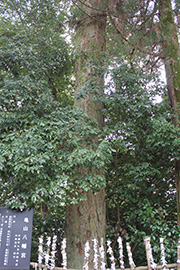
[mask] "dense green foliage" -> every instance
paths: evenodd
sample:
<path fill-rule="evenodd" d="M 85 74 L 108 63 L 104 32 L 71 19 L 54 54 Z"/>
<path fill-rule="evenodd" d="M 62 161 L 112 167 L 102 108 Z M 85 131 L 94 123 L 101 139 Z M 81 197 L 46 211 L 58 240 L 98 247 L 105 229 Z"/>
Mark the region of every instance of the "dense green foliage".
<path fill-rule="evenodd" d="M 115 242 L 118 235 L 122 235 L 125 240 L 130 242 L 134 251 L 134 259 L 137 264 L 143 265 L 145 261 L 145 251 L 143 241 L 145 235 L 150 235 L 154 249 L 156 259 L 160 264 L 159 257 L 159 241 L 160 237 L 165 237 L 165 242 L 168 246 L 167 257 L 170 261 L 175 261 L 176 257 L 175 248 L 179 233 L 176 219 L 177 215 L 176 210 L 176 199 L 174 178 L 173 174 L 174 158 L 179 155 L 180 144 L 179 137 L 179 130 L 173 127 L 170 117 L 171 113 L 170 107 L 166 95 L 161 103 L 156 103 L 156 94 L 163 94 L 163 89 L 157 79 L 153 75 L 148 77 L 137 70 L 137 73 L 129 65 L 124 65 L 114 68 L 111 72 L 114 88 L 112 90 L 112 82 L 110 82 L 111 87 L 106 98 L 106 122 L 105 131 L 113 148 L 116 149 L 107 176 L 107 196 L 108 208 L 107 212 L 109 229 L 108 234 Z"/>
<path fill-rule="evenodd" d="M 174 159 L 180 155 L 179 130 L 173 127 L 171 123 L 171 112 L 164 87 L 158 80 L 159 74 L 146 73 L 132 65 L 132 56 L 125 55 L 131 48 L 123 44 L 118 35 L 113 32 L 111 23 L 109 21 L 107 35 L 116 40 L 116 44 L 107 57 L 103 55 L 104 65 L 98 66 L 99 59 L 95 59 L 91 54 L 89 62 L 93 72 L 103 75 L 107 75 L 104 92 L 100 98 L 105 104 L 103 112 L 105 119 L 104 131 L 99 130 L 96 121 L 80 111 L 73 110 L 73 71 L 72 50 L 65 40 L 65 20 L 70 16 L 64 13 L 63 6 L 65 2 L 53 1 L 4 1 L 0 6 L 1 11 L 0 22 L 0 171 L 0 178 L 1 206 L 6 205 L 15 208 L 34 207 L 35 211 L 34 226 L 34 240 L 42 233 L 52 234 L 57 233 L 59 240 L 63 234 L 65 204 L 70 203 L 76 203 L 80 200 L 85 199 L 82 192 L 90 189 L 96 192 L 106 186 L 107 200 L 107 238 L 111 238 L 115 244 L 118 233 L 131 243 L 135 261 L 137 265 L 145 264 L 145 251 L 142 238 L 146 235 L 151 236 L 155 258 L 159 262 L 159 237 L 165 237 L 165 244 L 168 248 L 166 253 L 168 262 L 176 262 L 176 245 L 179 233 L 176 220 L 176 211 L 175 186 L 173 173 Z M 133 16 L 140 7 L 138 1 L 127 1 L 124 10 L 128 22 L 126 30 L 132 26 Z M 97 87 L 92 78 L 86 82 L 87 93 L 95 93 Z M 136 63 L 142 61 L 145 65 L 148 60 L 138 52 L 133 58 Z M 80 170 L 84 167 L 88 168 L 89 174 L 84 178 Z M 143 30 L 140 35 L 146 35 L 147 49 L 152 43 Z M 157 95 L 162 96 L 162 101 L 157 104 L 156 99 Z M 132 35 L 132 43 L 138 38 Z M 97 174 L 98 169 L 105 174 Z M 107 47 L 111 47 L 111 39 Z M 144 16 L 143 22 L 147 22 Z"/>
<path fill-rule="evenodd" d="M 80 199 L 85 199 L 82 192 L 91 189 L 95 192 L 105 186 L 105 180 L 103 176 L 93 172 L 98 169 L 102 172 L 105 168 L 104 164 L 107 160 L 107 155 L 109 151 L 109 159 L 111 151 L 97 126 L 96 122 L 85 114 L 72 108 L 73 101 L 72 90 L 73 81 L 70 80 L 72 67 L 69 49 L 63 37 L 63 30 L 58 28 L 59 23 L 59 16 L 51 10 L 50 14 L 44 11 L 51 6 L 50 1 L 40 3 L 32 1 L 31 4 L 24 1 L 25 11 L 23 6 L 16 7 L 15 2 L 7 2 L 8 7 L 2 5 L 2 14 L 7 11 L 1 19 L 1 42 L 0 63 L 1 71 L 0 76 L 1 80 L 0 111 L 0 176 L 1 206 L 5 205 L 23 210 L 24 207 L 35 207 L 33 238 L 37 243 L 37 237 L 44 232 L 51 235 L 55 233 L 58 234 L 58 238 L 62 236 L 65 206 L 68 203 L 75 203 Z M 85 180 L 80 173 L 80 169 L 85 167 L 89 168 L 89 173 Z M 17 21 L 13 21 L 10 15 L 17 12 L 17 7 L 23 20 L 17 17 Z M 96 137 L 102 138 L 101 142 L 97 148 Z M 91 149 L 83 146 L 91 145 Z M 29 32 L 25 31 L 28 24 Z M 35 8 L 32 4 L 38 4 Z"/>

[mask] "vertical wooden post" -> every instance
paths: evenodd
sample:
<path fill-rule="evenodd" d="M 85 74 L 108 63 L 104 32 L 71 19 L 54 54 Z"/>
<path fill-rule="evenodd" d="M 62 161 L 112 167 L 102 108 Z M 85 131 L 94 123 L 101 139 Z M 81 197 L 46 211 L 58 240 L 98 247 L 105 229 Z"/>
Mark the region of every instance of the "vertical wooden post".
<path fill-rule="evenodd" d="M 150 238 L 146 236 L 144 240 L 145 247 L 146 251 L 146 256 L 147 260 L 148 270 L 149 270 L 153 269 L 151 267 L 150 257 L 149 246 L 150 242 Z"/>
<path fill-rule="evenodd" d="M 43 253 L 43 237 L 42 235 L 39 239 L 39 243 L 38 254 L 38 258 L 39 270 L 43 269 L 42 268 Z"/>
<path fill-rule="evenodd" d="M 161 252 L 161 259 L 163 270 L 166 270 L 167 268 L 167 263 L 165 257 L 164 241 L 164 238 L 160 238 L 160 242 Z"/>
<path fill-rule="evenodd" d="M 67 270 L 67 261 L 66 246 L 66 238 L 64 238 L 62 242 L 61 250 L 62 258 L 62 262 L 63 270 Z"/>
<path fill-rule="evenodd" d="M 123 251 L 122 238 L 120 237 L 118 237 L 117 241 L 119 245 L 119 251 L 120 265 L 121 269 L 124 269 L 124 264 L 123 255 Z"/>
<path fill-rule="evenodd" d="M 84 257 L 84 263 L 83 268 L 84 270 L 88 270 L 89 268 L 89 264 L 88 266 L 89 262 L 89 258 L 90 254 L 89 255 L 90 247 L 89 242 L 88 240 L 85 244 Z"/>
<path fill-rule="evenodd" d="M 180 270 L 180 240 L 179 238 L 177 249 L 177 270 Z"/>
<path fill-rule="evenodd" d="M 57 237 L 55 234 L 53 237 L 52 243 L 51 258 L 51 266 L 50 270 L 54 270 L 55 268 L 55 260 L 56 246 Z"/>
<path fill-rule="evenodd" d="M 102 270 L 106 270 L 105 255 L 104 247 L 103 242 L 104 244 L 103 238 L 101 238 L 101 245 L 99 249 L 100 263 L 100 269 Z"/>
<path fill-rule="evenodd" d="M 148 237 L 146 237 L 146 240 L 145 240 L 147 248 L 146 247 L 147 251 L 146 253 L 147 255 L 147 260 L 151 261 L 150 262 L 150 268 L 152 269 L 156 269 L 157 267 L 156 263 L 154 261 L 153 257 L 152 250 L 150 242 L 150 238 Z M 148 267 L 149 269 L 149 264 Z"/>
<path fill-rule="evenodd" d="M 50 247 L 51 241 L 51 237 L 47 237 L 47 249 L 45 257 L 45 268 L 43 269 L 47 270 L 49 265 L 48 266 L 49 260 Z"/>
<path fill-rule="evenodd" d="M 95 239 L 92 239 L 92 240 L 94 244 L 93 243 L 94 255 L 94 261 L 93 259 L 94 265 L 94 269 L 97 270 L 98 270 L 98 243 L 97 239 L 93 238 Z"/>
<path fill-rule="evenodd" d="M 115 259 L 111 245 L 111 241 L 109 239 L 107 242 L 107 248 L 108 246 L 107 253 L 109 253 L 110 257 L 111 265 L 111 270 L 115 270 Z"/>
<path fill-rule="evenodd" d="M 132 270 L 136 268 L 135 264 L 133 260 L 131 249 L 130 245 L 127 241 L 126 246 L 128 255 L 130 268 L 132 269 Z"/>

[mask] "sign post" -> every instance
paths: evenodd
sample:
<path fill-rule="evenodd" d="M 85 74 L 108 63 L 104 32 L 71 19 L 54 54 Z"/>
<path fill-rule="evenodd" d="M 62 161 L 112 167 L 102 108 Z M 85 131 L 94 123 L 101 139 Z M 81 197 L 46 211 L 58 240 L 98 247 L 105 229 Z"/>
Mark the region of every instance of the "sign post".
<path fill-rule="evenodd" d="M 27 210 L 22 211 L 12 210 L 6 207 L 0 207 L 0 270 L 29 270 L 30 263 L 31 243 L 32 230 L 33 214 L 33 209 Z"/>

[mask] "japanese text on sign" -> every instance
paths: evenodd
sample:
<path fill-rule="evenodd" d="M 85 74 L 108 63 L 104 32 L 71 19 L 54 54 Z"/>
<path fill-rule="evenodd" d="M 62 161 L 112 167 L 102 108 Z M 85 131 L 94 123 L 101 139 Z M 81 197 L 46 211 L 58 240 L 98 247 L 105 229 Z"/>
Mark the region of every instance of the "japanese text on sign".
<path fill-rule="evenodd" d="M 32 228 L 33 210 L 26 210 L 22 212 L 18 211 L 11 210 L 5 207 L 0 207 L 0 270 L 3 270 L 11 268 L 11 270 L 20 269 L 25 270 L 29 269 L 30 262 L 31 240 Z"/>

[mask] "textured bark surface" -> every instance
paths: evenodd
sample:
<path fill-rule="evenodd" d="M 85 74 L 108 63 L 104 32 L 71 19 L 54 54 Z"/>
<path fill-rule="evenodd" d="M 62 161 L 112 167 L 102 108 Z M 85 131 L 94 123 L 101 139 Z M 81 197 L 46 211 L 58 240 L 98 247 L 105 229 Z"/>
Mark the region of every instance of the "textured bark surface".
<path fill-rule="evenodd" d="M 105 37 L 106 17 L 102 12 L 96 11 L 86 6 L 81 7 L 86 10 L 86 13 L 82 14 L 77 24 L 74 42 L 78 56 L 76 62 L 76 93 L 75 91 L 76 99 L 75 106 L 79 107 L 91 117 L 96 119 L 101 129 L 103 125 L 103 118 L 101 110 L 102 110 L 103 106 L 102 102 L 94 102 L 95 91 L 97 97 L 103 90 L 103 74 L 98 74 L 92 69 L 93 61 L 96 61 L 97 66 L 102 63 L 102 55 L 105 49 Z M 91 247 L 89 265 L 89 269 L 94 269 L 93 262 L 93 256 L 92 239 L 95 238 L 101 243 L 102 237 L 105 241 L 105 191 L 103 190 L 95 195 L 90 191 L 84 193 L 88 200 L 81 201 L 76 205 L 67 206 L 66 215 L 66 226 L 65 228 L 67 240 L 67 254 L 68 268 L 79 269 L 83 269 L 84 257 L 84 245 L 88 239 Z M 98 8 L 103 8 L 103 0 L 89 0 L 85 4 Z M 88 173 L 88 169 L 86 167 L 82 172 L 83 175 Z M 87 80 L 90 80 L 88 86 L 92 83 L 94 87 L 87 86 Z"/>
<path fill-rule="evenodd" d="M 67 207 L 66 220 L 66 229 L 68 244 L 67 252 L 68 268 L 79 269 L 83 269 L 84 257 L 84 246 L 87 240 L 91 241 L 90 242 L 91 250 L 90 252 L 89 269 L 94 269 L 93 264 L 93 256 L 92 239 L 95 238 L 101 243 L 101 238 L 105 239 L 105 194 L 104 190 L 100 192 L 95 196 L 90 190 L 86 195 L 88 200 L 80 202 L 78 205 L 74 205 Z"/>
<path fill-rule="evenodd" d="M 79 56 L 76 61 L 76 86 L 75 99 L 76 97 L 75 106 L 80 107 L 83 111 L 88 113 L 88 115 L 96 119 L 98 122 L 100 129 L 103 125 L 103 119 L 102 115 L 101 110 L 103 106 L 102 102 L 93 102 L 93 98 L 102 92 L 104 83 L 103 76 L 105 74 L 96 74 L 93 68 L 93 64 L 97 66 L 102 64 L 103 58 L 103 54 L 105 50 L 105 38 L 106 16 L 103 14 L 97 14 L 90 15 L 93 17 L 85 17 L 81 23 L 79 22 L 78 26 L 76 30 L 76 35 L 74 43 L 78 51 Z M 92 86 L 93 84 L 93 90 Z"/>
<path fill-rule="evenodd" d="M 167 84 L 169 100 L 170 100 L 171 106 L 174 110 L 174 116 L 172 120 L 174 126 L 179 126 L 180 115 L 178 109 L 179 111 L 180 97 L 180 53 L 177 35 L 177 31 L 176 26 L 174 22 L 174 18 L 171 4 L 171 0 L 159 0 L 160 17 L 162 28 L 163 46 L 162 44 L 163 51 L 164 61 L 166 73 Z M 180 160 L 175 160 L 175 179 L 176 183 L 177 201 L 177 206 L 178 224 L 180 227 Z"/>

